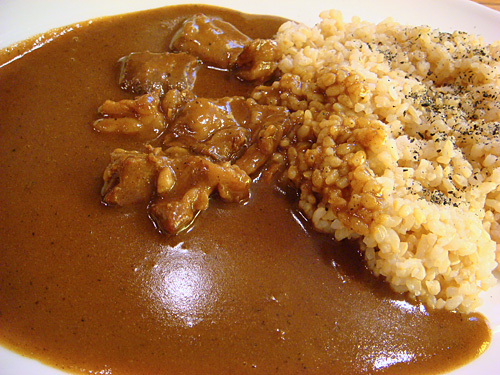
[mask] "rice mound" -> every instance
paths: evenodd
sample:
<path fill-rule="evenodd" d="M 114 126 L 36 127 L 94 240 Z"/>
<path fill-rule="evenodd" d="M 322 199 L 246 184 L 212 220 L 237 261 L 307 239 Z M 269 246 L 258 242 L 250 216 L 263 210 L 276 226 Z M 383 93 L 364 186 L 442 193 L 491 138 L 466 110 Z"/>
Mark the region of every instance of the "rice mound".
<path fill-rule="evenodd" d="M 321 22 L 312 28 L 292 22 L 283 24 L 275 38 L 284 56 L 279 65 L 284 77 L 271 88 L 278 94 L 277 104 L 287 105 L 302 122 L 293 135 L 295 142 L 283 141 L 289 163 L 286 175 L 301 191 L 299 206 L 319 231 L 333 234 L 337 240 L 359 239 L 368 266 L 376 276 L 382 275 L 396 291 L 404 292 L 431 307 L 470 312 L 482 303 L 479 294 L 497 283 L 493 272 L 500 258 L 500 75 L 500 43 L 485 44 L 481 38 L 463 32 L 445 33 L 426 26 L 414 27 L 400 25 L 389 19 L 376 25 L 356 18 L 345 23 L 340 12 L 334 10 L 321 13 Z"/>

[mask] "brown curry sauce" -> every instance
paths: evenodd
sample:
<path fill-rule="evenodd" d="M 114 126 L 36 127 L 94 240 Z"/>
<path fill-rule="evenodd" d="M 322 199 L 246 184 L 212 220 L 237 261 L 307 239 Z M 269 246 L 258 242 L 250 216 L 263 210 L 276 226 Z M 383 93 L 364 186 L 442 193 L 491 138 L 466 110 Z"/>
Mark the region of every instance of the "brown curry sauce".
<path fill-rule="evenodd" d="M 117 147 L 136 150 L 141 144 L 125 137 L 95 133 L 89 124 L 95 119 L 95 109 L 106 99 L 131 98 L 117 86 L 117 59 L 135 51 L 164 51 L 181 21 L 196 12 L 219 15 L 252 37 L 270 37 L 284 20 L 270 17 L 250 16 L 227 10 L 202 6 L 179 6 L 99 20 L 65 33 L 57 32 L 53 41 L 0 68 L 0 92 L 3 109 L 0 114 L 0 168 L 2 175 L 0 202 L 0 340 L 9 348 L 70 372 L 95 373 L 106 370 L 113 374 L 224 374 L 317 373 L 355 374 L 370 373 L 439 373 L 465 364 L 484 351 L 492 337 L 484 317 L 479 314 L 464 315 L 443 311 L 428 311 L 421 305 L 410 303 L 368 272 L 354 243 L 337 243 L 327 236 L 315 233 L 296 211 L 294 192 L 285 192 L 264 181 L 254 182 L 248 204 L 222 203 L 214 198 L 209 209 L 200 214 L 194 227 L 173 237 L 162 235 L 151 225 L 145 209 L 105 207 L 99 203 L 102 173 L 109 160 L 109 153 Z M 211 97 L 248 94 L 252 87 L 224 71 L 200 68 L 194 93 Z M 0 62 L 10 61 L 18 51 L 7 50 Z M 29 41 L 22 48 L 29 49 Z"/>

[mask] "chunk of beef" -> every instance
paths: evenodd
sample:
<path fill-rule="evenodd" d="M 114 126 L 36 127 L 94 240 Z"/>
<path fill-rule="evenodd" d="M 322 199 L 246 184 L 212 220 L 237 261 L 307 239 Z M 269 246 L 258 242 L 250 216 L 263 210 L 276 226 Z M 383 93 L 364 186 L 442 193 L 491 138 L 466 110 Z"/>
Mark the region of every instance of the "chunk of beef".
<path fill-rule="evenodd" d="M 111 162 L 105 170 L 103 176 L 104 184 L 101 192 L 104 203 L 115 205 L 124 206 L 149 200 L 154 190 L 154 182 L 157 172 L 157 164 L 149 158 L 147 154 L 142 153 L 135 151 L 126 151 L 122 149 L 115 149 L 111 155 Z"/>
<path fill-rule="evenodd" d="M 190 224 L 194 219 L 198 211 L 208 209 L 210 195 L 216 190 L 222 200 L 230 202 L 239 202 L 248 198 L 251 180 L 247 174 L 237 166 L 229 163 L 215 163 L 202 156 L 192 155 L 187 149 L 180 147 L 172 147 L 165 150 L 148 146 L 146 153 L 116 149 L 111 155 L 111 161 L 104 173 L 104 184 L 102 190 L 103 202 L 112 205 L 124 206 L 141 202 L 151 201 L 150 210 L 151 216 L 162 230 L 169 233 L 176 233 Z"/>
<path fill-rule="evenodd" d="M 194 219 L 198 212 L 208 208 L 210 195 L 216 190 L 222 200 L 229 202 L 239 202 L 248 198 L 251 180 L 247 174 L 238 167 L 229 163 L 216 164 L 201 156 L 188 155 L 174 159 L 171 167 L 160 172 L 158 185 L 166 187 L 151 206 L 150 211 L 151 215 L 161 229 L 169 233 L 176 233 L 188 226 Z"/>
<path fill-rule="evenodd" d="M 281 56 L 276 42 L 269 39 L 258 39 L 254 40 L 242 33 L 233 25 L 218 18 L 199 14 L 185 21 L 183 25 L 174 36 L 169 46 L 174 50 L 187 52 L 198 57 L 206 64 L 225 69 L 236 69 L 237 76 L 245 80 L 263 82 L 269 79 L 277 69 L 279 60 Z"/>
<path fill-rule="evenodd" d="M 237 76 L 248 81 L 256 81 L 263 82 L 269 79 L 277 69 L 281 54 L 275 41 L 268 39 L 256 39 L 247 45 L 237 59 Z"/>
<path fill-rule="evenodd" d="M 203 14 L 199 14 L 187 19 L 182 26 L 174 36 L 169 47 L 174 50 L 187 52 L 198 57 L 206 64 L 225 69 L 231 69 L 236 63 L 238 57 L 248 43 L 252 42 L 250 38 L 241 32 L 231 24 L 216 17 L 209 17 Z"/>
<path fill-rule="evenodd" d="M 186 147 L 197 154 L 209 156 L 218 161 L 228 161 L 234 158 L 247 143 L 251 136 L 251 132 L 236 121 L 235 114 L 248 119 L 251 113 L 245 103 L 246 99 L 239 97 L 216 99 L 196 98 L 186 104 L 165 133 L 164 142 L 165 146 L 179 146 Z"/>
<path fill-rule="evenodd" d="M 122 100 L 117 102 L 110 100 L 105 101 L 97 111 L 104 117 L 95 121 L 93 125 L 94 129 L 100 132 L 107 133 L 119 133 L 139 136 L 142 139 L 154 139 L 163 131 L 166 125 L 165 118 L 159 107 L 160 103 L 159 91 L 155 91 L 138 97 L 133 100 Z"/>
<path fill-rule="evenodd" d="M 283 107 L 260 105 L 253 100 L 242 97 L 227 97 L 216 99 L 197 98 L 187 103 L 164 134 L 164 145 L 169 146 L 177 146 L 186 147 L 196 154 L 209 156 L 218 161 L 233 161 L 238 159 L 237 164 L 249 174 L 256 172 L 274 153 L 283 136 L 289 132 L 291 125 L 287 109 Z"/>
<path fill-rule="evenodd" d="M 161 53 L 140 52 L 133 53 L 120 59 L 122 65 L 120 74 L 119 83 L 121 88 L 139 94 L 143 94 L 157 90 L 165 92 L 171 89 L 185 90 L 186 89 L 192 90 L 196 79 L 196 74 L 199 67 L 198 60 L 193 56 L 184 52 L 176 53 Z"/>

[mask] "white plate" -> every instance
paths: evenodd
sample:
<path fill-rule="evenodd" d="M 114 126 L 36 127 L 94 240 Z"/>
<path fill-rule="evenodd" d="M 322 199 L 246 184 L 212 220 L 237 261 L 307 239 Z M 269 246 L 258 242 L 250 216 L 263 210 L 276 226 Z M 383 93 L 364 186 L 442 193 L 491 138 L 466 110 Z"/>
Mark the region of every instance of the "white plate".
<path fill-rule="evenodd" d="M 319 12 L 329 8 L 335 8 L 342 11 L 346 20 L 355 15 L 372 22 L 378 22 L 388 17 L 393 17 L 397 22 L 417 25 L 426 24 L 447 31 L 459 30 L 482 35 L 488 43 L 500 39 L 500 13 L 466 0 L 423 0 L 419 1 L 407 0 L 353 0 L 348 2 L 340 0 L 247 0 L 210 0 L 206 1 L 184 0 L 93 0 L 0 0 L 0 48 L 56 27 L 87 20 L 92 18 L 173 4 L 198 2 L 230 7 L 249 13 L 274 14 L 306 23 L 312 26 L 317 22 Z M 500 284 L 483 296 L 485 302 L 480 311 L 486 315 L 490 321 L 493 332 L 493 338 L 491 346 L 480 358 L 468 365 L 454 371 L 448 375 L 494 374 L 500 372 Z M 18 355 L 0 347 L 0 375 L 60 375 L 64 373 L 42 365 L 38 362 Z"/>

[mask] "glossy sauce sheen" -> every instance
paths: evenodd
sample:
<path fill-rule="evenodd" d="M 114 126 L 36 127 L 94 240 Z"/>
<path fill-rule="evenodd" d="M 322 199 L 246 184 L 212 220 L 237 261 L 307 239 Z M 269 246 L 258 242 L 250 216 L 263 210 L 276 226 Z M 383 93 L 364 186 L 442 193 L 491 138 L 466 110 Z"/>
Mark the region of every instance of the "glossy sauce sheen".
<path fill-rule="evenodd" d="M 163 52 L 180 22 L 193 13 L 219 14 L 252 37 L 271 37 L 284 20 L 267 17 L 251 17 L 234 12 L 206 7 L 182 6 L 100 20 L 57 34 L 53 41 L 0 68 L 0 169 L 2 173 L 0 188 L 0 336 L 5 346 L 70 372 L 126 374 L 230 374 L 313 373 L 317 374 L 408 373 L 434 373 L 449 370 L 473 359 L 486 348 L 491 337 L 485 318 L 478 314 L 463 315 L 441 311 L 426 311 L 423 306 L 409 303 L 367 272 L 355 244 L 334 242 L 331 238 L 313 232 L 297 213 L 293 193 L 285 194 L 264 181 L 254 183 L 251 200 L 245 205 L 219 203 L 216 198 L 207 211 L 202 213 L 191 230 L 172 237 L 159 235 L 142 208 L 110 208 L 99 203 L 103 172 L 113 148 L 138 149 L 142 146 L 126 138 L 96 134 L 91 127 L 98 106 L 108 98 L 115 100 L 131 97 L 119 89 L 117 59 L 134 51 Z M 251 87 L 232 78 L 231 74 L 202 68 L 194 91 L 199 95 L 212 97 L 248 93 Z M 4 62 L 16 56 L 15 48 L 1 57 Z"/>

